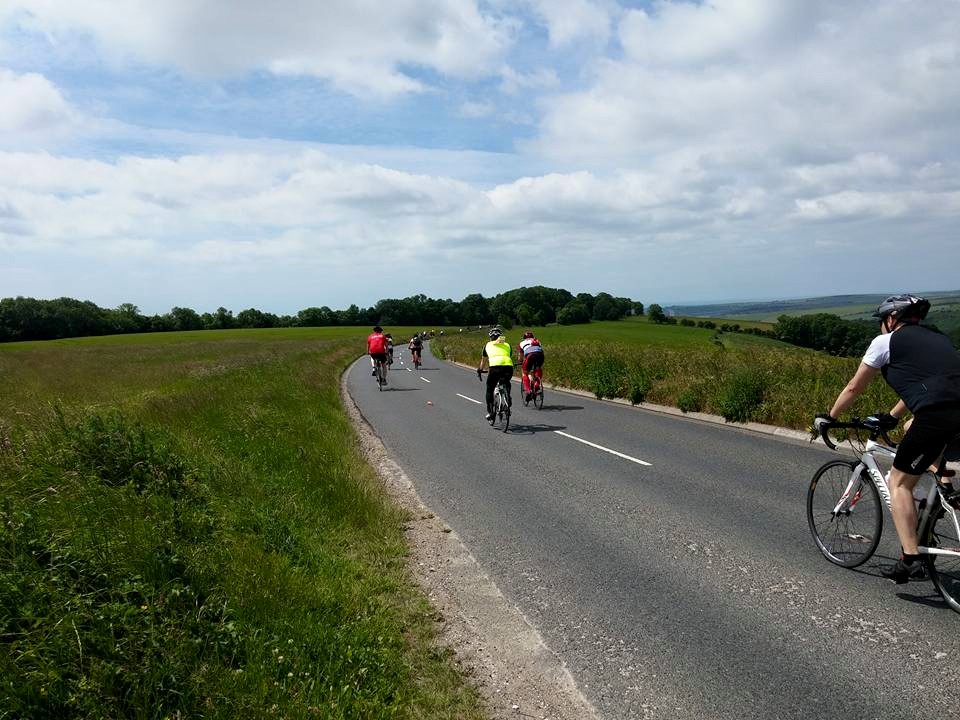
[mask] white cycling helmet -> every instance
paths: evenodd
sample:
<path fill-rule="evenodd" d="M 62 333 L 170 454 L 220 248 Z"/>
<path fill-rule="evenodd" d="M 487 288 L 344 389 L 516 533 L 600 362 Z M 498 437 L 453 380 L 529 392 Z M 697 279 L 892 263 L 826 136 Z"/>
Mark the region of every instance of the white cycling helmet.
<path fill-rule="evenodd" d="M 889 296 L 881 303 L 872 316 L 880 320 L 892 314 L 896 319 L 912 322 L 919 322 L 925 318 L 930 308 L 930 302 L 924 298 L 908 294 Z"/>

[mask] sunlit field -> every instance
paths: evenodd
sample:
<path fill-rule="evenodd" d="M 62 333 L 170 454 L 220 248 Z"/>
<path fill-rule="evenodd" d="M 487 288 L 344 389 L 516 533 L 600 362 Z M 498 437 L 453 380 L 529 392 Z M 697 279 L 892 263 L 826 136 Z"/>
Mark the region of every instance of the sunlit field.
<path fill-rule="evenodd" d="M 454 670 L 449 656 L 433 647 L 431 610 L 405 574 L 404 513 L 392 506 L 359 451 L 338 395 L 340 373 L 363 350 L 367 328 L 196 331 L 0 345 L 0 717 L 166 718 L 471 718 L 482 716 L 475 693 Z"/>
<path fill-rule="evenodd" d="M 858 367 L 859 359 L 833 357 L 762 337 L 674 325 L 658 325 L 639 318 L 622 321 L 534 329 L 546 348 L 545 382 L 590 391 L 599 397 L 624 398 L 636 404 L 650 402 L 678 407 L 682 410 L 714 413 L 734 422 L 754 421 L 807 430 L 815 413 L 829 410 L 835 398 Z M 450 335 L 432 343 L 434 352 L 462 362 L 476 362 L 486 336 L 478 331 L 463 334 Z M 858 401 L 852 412 L 867 413 L 891 408 L 897 397 L 879 380 Z M 525 327 L 507 331 L 507 338 L 516 346 Z M 728 321 L 714 319 L 718 325 Z"/>

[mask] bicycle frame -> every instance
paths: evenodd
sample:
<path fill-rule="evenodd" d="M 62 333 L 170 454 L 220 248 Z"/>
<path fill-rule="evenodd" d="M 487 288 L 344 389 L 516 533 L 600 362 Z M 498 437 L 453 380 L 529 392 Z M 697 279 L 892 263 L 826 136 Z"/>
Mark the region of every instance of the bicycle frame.
<path fill-rule="evenodd" d="M 891 494 L 886 481 L 886 476 L 880 469 L 874 454 L 879 454 L 892 460 L 896 454 L 894 450 L 872 439 L 867 441 L 867 443 L 858 463 L 852 471 L 850 480 L 833 512 L 834 516 L 853 510 L 860 498 L 859 493 L 850 498 L 854 485 L 864 469 L 868 472 L 887 508 L 888 512 L 892 514 Z M 935 477 L 923 507 L 923 515 L 918 518 L 918 528 L 922 527 L 924 518 L 936 507 L 941 507 L 950 518 L 956 532 L 960 537 L 960 520 L 952 507 L 940 501 L 938 488 L 939 482 Z M 947 555 L 960 557 L 960 548 L 946 548 L 918 546 L 919 554 Z"/>

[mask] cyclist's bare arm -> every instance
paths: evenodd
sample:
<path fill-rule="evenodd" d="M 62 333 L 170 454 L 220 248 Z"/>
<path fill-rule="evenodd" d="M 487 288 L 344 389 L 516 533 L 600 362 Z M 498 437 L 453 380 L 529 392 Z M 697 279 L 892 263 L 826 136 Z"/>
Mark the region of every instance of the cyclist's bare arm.
<path fill-rule="evenodd" d="M 856 399 L 870 384 L 873 380 L 881 371 L 861 362 L 860 366 L 853 377 L 839 395 L 836 400 L 830 412 L 831 417 L 836 418 L 850 407 Z"/>

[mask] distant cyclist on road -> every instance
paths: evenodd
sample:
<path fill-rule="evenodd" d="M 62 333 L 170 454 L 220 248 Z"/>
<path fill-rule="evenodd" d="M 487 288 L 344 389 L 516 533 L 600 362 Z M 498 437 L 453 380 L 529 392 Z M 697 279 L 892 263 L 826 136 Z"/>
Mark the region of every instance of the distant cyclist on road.
<path fill-rule="evenodd" d="M 421 358 L 423 345 L 422 337 L 418 334 L 411 338 L 408 346 L 411 356 L 412 361 L 416 364 L 422 362 Z"/>
<path fill-rule="evenodd" d="M 393 341 L 392 334 L 388 333 L 385 333 L 386 343 L 387 362 L 388 366 L 392 366 L 394 359 L 394 346 Z"/>
<path fill-rule="evenodd" d="M 545 356 L 541 344 L 532 331 L 526 331 L 518 347 L 518 359 L 521 363 L 522 379 L 522 386 L 527 402 L 531 400 L 533 396 L 530 378 L 531 373 L 542 379 L 542 372 Z"/>
<path fill-rule="evenodd" d="M 486 384 L 486 400 L 487 412 L 486 419 L 490 421 L 493 411 L 493 397 L 494 389 L 502 379 L 506 379 L 508 406 L 512 405 L 510 390 L 510 380 L 513 374 L 512 347 L 503 335 L 499 327 L 493 327 L 488 334 L 490 341 L 485 344 L 480 363 L 477 369 L 478 377 L 482 378 L 482 374 L 485 364 L 490 368 Z"/>
<path fill-rule="evenodd" d="M 381 327 L 378 325 L 373 328 L 373 332 L 367 337 L 367 351 L 371 358 L 371 364 L 373 368 L 372 375 L 376 375 L 376 363 L 379 362 L 383 364 L 384 384 L 386 384 L 387 364 L 387 337 L 385 336 Z"/>
<path fill-rule="evenodd" d="M 881 334 L 872 341 L 856 373 L 837 398 L 829 414 L 818 414 L 814 422 L 815 428 L 828 427 L 846 410 L 880 373 L 901 399 L 890 411 L 879 416 L 886 430 L 894 429 L 907 409 L 913 414 L 913 419 L 898 447 L 889 478 L 892 517 L 902 548 L 901 558 L 893 565 L 881 571 L 884 576 L 900 584 L 919 574 L 913 566 L 919 558 L 916 533 L 916 510 L 913 498 L 913 490 L 921 474 L 930 466 L 938 464 L 948 443 L 960 433 L 960 356 L 945 335 L 919 324 L 926 316 L 931 304 L 925 298 L 911 295 L 896 295 L 886 299 L 873 315 L 880 320 Z"/>

